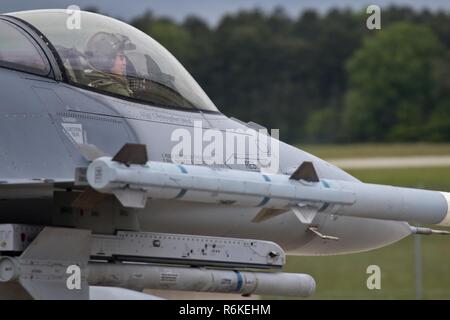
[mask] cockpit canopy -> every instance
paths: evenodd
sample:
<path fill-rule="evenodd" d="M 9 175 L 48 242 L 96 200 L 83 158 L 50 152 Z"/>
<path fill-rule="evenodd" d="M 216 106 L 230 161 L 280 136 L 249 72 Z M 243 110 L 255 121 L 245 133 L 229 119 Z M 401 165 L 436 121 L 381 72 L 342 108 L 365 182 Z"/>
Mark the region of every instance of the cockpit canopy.
<path fill-rule="evenodd" d="M 26 21 L 39 30 L 51 43 L 55 48 L 64 66 L 68 81 L 73 84 L 111 94 L 139 100 L 154 105 L 208 111 L 219 111 L 192 77 L 176 59 L 163 47 L 148 35 L 129 25 L 112 18 L 84 11 L 72 12 L 61 10 L 39 10 L 20 12 L 9 14 Z"/>

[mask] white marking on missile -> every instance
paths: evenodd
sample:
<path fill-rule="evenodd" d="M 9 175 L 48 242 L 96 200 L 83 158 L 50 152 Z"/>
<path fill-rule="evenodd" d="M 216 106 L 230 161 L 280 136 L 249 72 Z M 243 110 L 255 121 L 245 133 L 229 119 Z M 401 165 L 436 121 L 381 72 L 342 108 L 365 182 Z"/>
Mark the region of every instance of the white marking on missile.
<path fill-rule="evenodd" d="M 450 193 L 441 192 L 441 193 L 445 198 L 447 202 L 447 214 L 446 216 L 438 225 L 450 227 Z"/>

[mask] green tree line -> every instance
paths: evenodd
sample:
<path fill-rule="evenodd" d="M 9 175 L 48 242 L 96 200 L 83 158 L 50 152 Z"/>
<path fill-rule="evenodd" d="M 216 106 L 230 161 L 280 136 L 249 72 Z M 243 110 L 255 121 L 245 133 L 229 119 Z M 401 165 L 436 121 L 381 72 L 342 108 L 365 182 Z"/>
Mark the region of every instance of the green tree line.
<path fill-rule="evenodd" d="M 334 9 L 322 15 L 312 10 L 303 11 L 296 19 L 279 7 L 269 14 L 256 9 L 224 16 L 216 26 L 211 26 L 198 17 L 192 16 L 179 23 L 147 13 L 132 20 L 131 24 L 152 36 L 176 56 L 199 83 L 222 112 L 245 121 L 253 121 L 269 128 L 280 128 L 280 138 L 292 143 L 305 142 L 324 142 L 331 143 L 376 141 L 380 142 L 403 141 L 450 141 L 450 13 L 444 12 L 416 11 L 407 7 L 392 7 L 381 10 L 381 30 L 367 30 L 366 23 L 369 14 L 343 9 Z"/>

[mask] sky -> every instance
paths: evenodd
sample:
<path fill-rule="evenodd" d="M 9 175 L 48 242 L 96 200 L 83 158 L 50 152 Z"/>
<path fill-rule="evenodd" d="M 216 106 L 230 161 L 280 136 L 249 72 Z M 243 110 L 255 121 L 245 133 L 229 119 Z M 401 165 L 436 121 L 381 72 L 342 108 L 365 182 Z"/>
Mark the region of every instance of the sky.
<path fill-rule="evenodd" d="M 128 21 L 148 10 L 152 10 L 156 16 L 167 16 L 177 21 L 182 21 L 186 16 L 193 15 L 201 17 L 212 25 L 216 24 L 224 14 L 231 13 L 244 9 L 251 9 L 257 7 L 271 12 L 277 6 L 283 6 L 288 13 L 295 17 L 299 15 L 301 11 L 311 8 L 323 13 L 334 7 L 344 8 L 348 7 L 359 10 L 371 4 L 376 4 L 382 7 L 392 4 L 404 5 L 419 9 L 427 8 L 431 10 L 444 10 L 450 13 L 450 0 L 32 0 L 0 0 L 0 13 L 25 10 L 56 8 L 66 8 L 70 5 L 77 5 L 81 8 L 94 7 L 98 8 L 101 13 Z"/>

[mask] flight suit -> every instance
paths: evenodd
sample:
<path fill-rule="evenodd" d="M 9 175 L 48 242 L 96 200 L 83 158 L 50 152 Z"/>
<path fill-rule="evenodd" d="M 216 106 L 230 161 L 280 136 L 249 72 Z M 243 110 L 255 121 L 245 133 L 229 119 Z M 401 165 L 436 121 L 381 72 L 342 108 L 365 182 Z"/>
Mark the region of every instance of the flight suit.
<path fill-rule="evenodd" d="M 86 71 L 85 69 L 83 82 L 87 85 L 94 88 L 104 91 L 128 97 L 132 97 L 133 92 L 130 89 L 126 77 L 112 74 L 104 73 L 94 70 L 90 69 Z"/>

